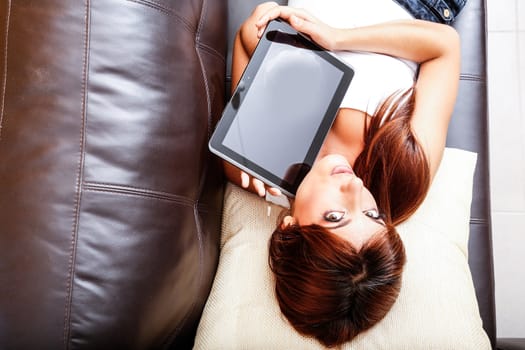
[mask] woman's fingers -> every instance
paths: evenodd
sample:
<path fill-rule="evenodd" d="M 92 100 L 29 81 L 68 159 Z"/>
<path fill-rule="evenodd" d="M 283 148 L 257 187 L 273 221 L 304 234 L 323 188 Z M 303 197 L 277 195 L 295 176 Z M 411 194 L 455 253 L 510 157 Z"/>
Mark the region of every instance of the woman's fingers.
<path fill-rule="evenodd" d="M 257 179 L 252 177 L 242 170 L 240 173 L 241 179 L 241 186 L 246 189 L 248 189 L 251 185 L 257 194 L 262 197 L 266 195 L 266 190 L 265 186 L 263 182 Z"/>
<path fill-rule="evenodd" d="M 256 23 L 258 30 L 258 37 L 261 37 L 268 22 L 277 18 L 281 18 L 289 22 L 293 26 L 292 18 L 298 19 L 302 21 L 312 22 L 313 23 L 317 22 L 317 19 L 306 11 L 301 9 L 285 6 L 273 6 L 261 16 Z"/>
<path fill-rule="evenodd" d="M 273 6 L 268 9 L 259 19 L 256 23 L 257 26 L 265 26 L 269 21 L 280 17 L 288 21 L 290 17 L 294 15 L 298 17 L 307 21 L 315 22 L 318 20 L 311 14 L 303 9 L 286 6 Z"/>
<path fill-rule="evenodd" d="M 250 183 L 250 176 L 248 174 L 243 171 L 242 170 L 240 175 L 241 177 L 241 186 L 246 189 L 249 187 Z"/>
<path fill-rule="evenodd" d="M 276 196 L 281 196 L 282 194 L 281 190 L 280 190 L 277 188 L 272 187 L 268 187 L 267 190 L 271 195 Z"/>
<path fill-rule="evenodd" d="M 251 185 L 257 194 L 262 197 L 266 196 L 266 191 L 275 196 L 279 196 L 283 193 L 277 188 L 266 186 L 262 181 L 252 177 L 243 171 L 240 172 L 241 180 L 241 186 L 247 190 Z"/>
<path fill-rule="evenodd" d="M 277 188 L 271 187 L 266 185 L 261 181 L 257 179 L 253 179 L 253 184 L 259 196 L 263 197 L 266 196 L 266 192 L 267 192 L 274 196 L 279 196 L 283 193 Z"/>
<path fill-rule="evenodd" d="M 252 183 L 254 188 L 256 192 L 259 196 L 264 197 L 266 194 L 266 190 L 265 186 L 263 182 L 257 179 L 253 178 Z"/>
<path fill-rule="evenodd" d="M 257 33 L 257 37 L 260 39 L 269 21 L 280 17 L 285 20 L 296 30 L 309 36 L 314 41 L 322 47 L 328 50 L 331 50 L 335 49 L 335 43 L 337 34 L 337 30 L 329 26 L 312 15 L 308 12 L 302 9 L 284 6 L 275 6 L 270 8 L 256 21 Z"/>

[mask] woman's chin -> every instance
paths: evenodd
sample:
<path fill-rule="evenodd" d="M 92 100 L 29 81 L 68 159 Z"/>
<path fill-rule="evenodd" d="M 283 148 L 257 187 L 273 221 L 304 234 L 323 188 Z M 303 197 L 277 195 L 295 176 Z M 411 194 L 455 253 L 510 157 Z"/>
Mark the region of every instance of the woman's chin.
<path fill-rule="evenodd" d="M 324 167 L 325 166 L 331 167 L 331 169 L 332 169 L 337 166 L 343 166 L 350 167 L 350 163 L 346 157 L 340 154 L 328 154 L 319 160 L 317 163 L 321 163 L 319 165 Z"/>

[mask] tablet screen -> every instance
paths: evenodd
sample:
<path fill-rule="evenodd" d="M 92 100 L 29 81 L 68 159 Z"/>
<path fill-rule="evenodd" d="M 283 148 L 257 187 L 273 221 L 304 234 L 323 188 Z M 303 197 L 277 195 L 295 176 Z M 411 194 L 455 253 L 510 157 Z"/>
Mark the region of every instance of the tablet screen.
<path fill-rule="evenodd" d="M 227 125 L 221 134 L 220 147 L 226 153 L 224 158 L 272 186 L 278 187 L 289 195 L 293 195 L 300 182 L 310 168 L 334 119 L 341 100 L 348 86 L 345 82 L 348 78 L 348 67 L 340 65 L 335 57 L 311 44 L 307 39 L 298 34 L 280 29 L 272 29 L 270 24 L 262 40 L 268 43 L 262 59 L 256 56 L 260 43 L 227 107 L 223 116 Z M 226 118 L 231 113 L 233 118 Z"/>

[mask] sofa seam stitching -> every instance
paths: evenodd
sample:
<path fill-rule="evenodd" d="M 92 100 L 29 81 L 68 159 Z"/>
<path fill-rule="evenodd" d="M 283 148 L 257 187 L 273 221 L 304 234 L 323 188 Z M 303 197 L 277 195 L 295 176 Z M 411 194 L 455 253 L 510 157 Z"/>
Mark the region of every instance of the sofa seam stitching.
<path fill-rule="evenodd" d="M 199 51 L 199 42 L 202 28 L 207 9 L 206 0 L 203 0 L 198 25 L 195 34 L 195 50 L 201 69 L 202 78 L 204 83 L 207 103 L 207 109 L 208 113 L 207 120 L 208 120 L 207 131 L 208 138 L 211 131 L 209 122 L 211 118 L 211 100 L 209 94 L 209 85 L 206 76 L 206 71 L 204 67 L 203 61 Z M 204 181 L 202 176 L 200 180 L 199 187 L 197 194 L 197 200 L 195 200 L 193 205 L 194 219 L 196 227 L 197 238 L 199 243 L 199 255 L 198 286 L 200 287 L 202 283 L 203 252 L 204 250 L 202 238 L 200 221 L 198 219 L 198 211 L 199 203 L 198 199 L 202 193 Z M 166 339 L 168 343 L 167 346 L 175 338 L 188 321 L 190 315 L 194 312 L 197 301 L 193 300 L 192 304 L 189 310 L 181 321 L 179 327 L 172 331 Z M 206 165 L 204 165 L 203 173 L 206 173 Z"/>
<path fill-rule="evenodd" d="M 87 108 L 87 79 L 89 60 L 88 56 L 89 52 L 90 22 L 91 17 L 90 14 L 90 0 L 86 0 L 84 12 L 85 24 L 83 38 L 84 42 L 82 67 L 81 100 L 81 122 L 79 144 L 79 157 L 75 185 L 76 193 L 75 197 L 74 218 L 72 225 L 68 273 L 66 284 L 66 297 L 64 321 L 64 331 L 63 338 L 65 349 L 69 349 L 71 346 L 71 310 L 73 302 L 73 295 L 74 275 L 76 259 L 76 254 L 78 238 L 78 234 L 80 215 L 80 205 L 82 194 L 82 187 L 81 180 L 83 176 L 84 157 L 85 145 L 85 131 Z"/>
<path fill-rule="evenodd" d="M 200 265 L 198 280 L 199 289 L 203 287 L 204 249 L 204 242 L 201 222 L 199 216 L 200 201 L 199 200 L 204 190 L 206 176 L 208 168 L 208 163 L 204 162 L 202 173 L 200 180 L 197 200 L 195 201 L 194 208 L 194 217 L 199 245 L 199 267 Z M 202 73 L 205 84 L 207 100 L 207 140 L 209 140 L 211 136 L 212 114 L 212 103 L 210 93 L 210 83 L 208 80 L 205 66 L 200 52 L 197 49 L 197 53 L 201 66 Z M 198 43 L 201 43 L 200 38 L 201 32 L 208 15 L 208 0 L 203 0 L 202 5 L 201 14 L 199 20 L 199 24 L 197 28 L 196 38 L 199 38 Z M 197 302 L 195 300 L 191 309 L 191 313 L 194 312 Z"/>
<path fill-rule="evenodd" d="M 96 192 L 115 193 L 127 195 L 133 195 L 165 200 L 182 204 L 193 206 L 194 201 L 189 198 L 182 196 L 163 191 L 159 191 L 133 186 L 123 185 L 119 185 L 111 183 L 88 181 L 84 181 L 82 186 L 84 191 Z"/>
<path fill-rule="evenodd" d="M 461 73 L 460 76 L 460 80 L 465 81 L 472 81 L 483 82 L 484 84 L 485 80 L 484 77 L 481 76 L 476 74 L 468 73 Z"/>
<path fill-rule="evenodd" d="M 202 49 L 212 54 L 218 58 L 222 60 L 221 61 L 225 62 L 225 57 L 216 49 L 209 45 L 205 44 L 201 42 L 199 42 L 195 44 L 197 47 Z"/>
<path fill-rule="evenodd" d="M 476 217 L 471 217 L 469 221 L 470 224 L 479 225 L 483 225 L 488 224 L 488 220 L 486 218 Z"/>
<path fill-rule="evenodd" d="M 7 51 L 8 53 L 9 28 L 11 11 L 11 0 L 9 0 L 7 5 L 6 24 L 5 28 L 6 32 L 5 36 L 4 55 L 4 78 L 2 82 L 2 102 L 0 106 L 0 141 L 1 139 L 4 119 L 5 99 L 7 80 L 8 56 Z"/>
<path fill-rule="evenodd" d="M 174 13 L 173 9 L 169 8 L 168 8 L 157 2 L 149 0 L 150 1 L 144 0 L 127 0 L 127 1 L 139 4 L 140 5 L 146 6 L 154 10 L 156 10 L 165 14 L 166 15 L 174 18 L 181 22 L 188 30 L 188 31 L 193 32 L 193 29 L 190 23 L 180 16 L 175 13 Z"/>
<path fill-rule="evenodd" d="M 206 4 L 206 0 L 203 0 L 201 14 L 195 35 L 195 46 L 196 52 L 199 62 L 201 69 L 202 77 L 205 88 L 207 107 L 207 117 L 208 121 L 207 130 L 207 135 L 209 139 L 211 132 L 210 128 L 211 124 L 211 116 L 212 112 L 211 103 L 210 88 L 206 73 L 206 69 L 204 65 L 201 53 L 199 50 L 201 42 L 200 39 L 203 24 L 207 9 Z M 202 186 L 200 186 L 199 190 L 202 190 Z"/>

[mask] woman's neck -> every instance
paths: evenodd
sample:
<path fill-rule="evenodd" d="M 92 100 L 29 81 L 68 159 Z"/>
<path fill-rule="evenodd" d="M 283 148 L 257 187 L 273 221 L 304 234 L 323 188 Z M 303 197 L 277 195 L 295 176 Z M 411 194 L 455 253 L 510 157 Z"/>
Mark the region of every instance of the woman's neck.
<path fill-rule="evenodd" d="M 362 151 L 364 146 L 364 136 L 365 120 L 370 117 L 363 112 L 351 109 L 340 109 L 332 127 L 327 136 L 319 153 L 318 158 L 320 158 L 329 154 L 339 154 L 345 156 L 351 165 L 353 166 L 356 159 Z"/>

